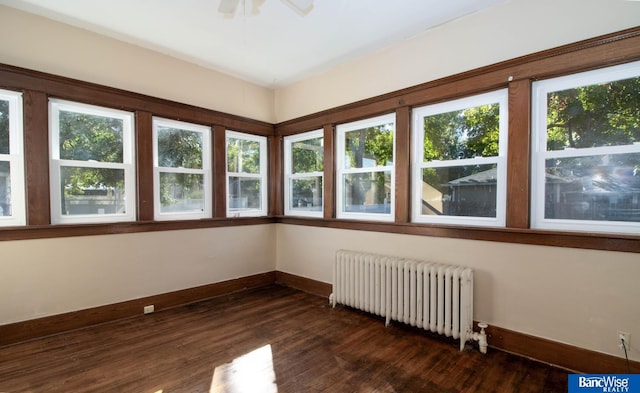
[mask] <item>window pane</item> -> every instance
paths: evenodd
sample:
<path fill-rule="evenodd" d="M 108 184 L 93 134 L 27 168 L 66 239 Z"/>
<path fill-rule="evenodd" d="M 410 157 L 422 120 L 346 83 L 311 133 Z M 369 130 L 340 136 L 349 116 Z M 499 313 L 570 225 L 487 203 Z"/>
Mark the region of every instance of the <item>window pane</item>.
<path fill-rule="evenodd" d="M 545 219 L 561 219 L 640 222 L 640 153 L 590 156 L 546 160 L 545 197 Z"/>
<path fill-rule="evenodd" d="M 500 104 L 484 105 L 425 117 L 423 121 L 424 135 L 424 162 L 436 160 L 451 160 L 463 158 L 484 157 L 490 157 L 499 155 L 499 129 L 500 123 L 499 114 Z"/>
<path fill-rule="evenodd" d="M 10 138 L 9 136 L 10 126 L 9 128 L 10 120 L 9 105 L 9 101 L 4 100 L 0 100 L 0 154 L 10 154 L 9 147 Z"/>
<path fill-rule="evenodd" d="M 345 132 L 345 157 L 344 161 L 345 169 L 384 166 L 388 166 L 393 165 L 393 141 L 394 127 L 393 123 L 351 131 Z"/>
<path fill-rule="evenodd" d="M 62 159 L 119 163 L 123 162 L 123 120 L 114 118 L 64 111 L 59 111 L 59 127 L 60 158 Z"/>
<path fill-rule="evenodd" d="M 470 216 L 477 217 L 496 217 L 497 185 L 497 166 L 493 164 L 485 165 L 461 166 L 437 168 L 425 168 L 422 172 L 422 215 Z"/>
<path fill-rule="evenodd" d="M 234 138 L 227 138 L 227 172 L 246 173 L 256 174 L 260 173 L 260 142 Z"/>
<path fill-rule="evenodd" d="M 292 143 L 291 149 L 292 155 L 292 173 L 301 173 L 318 172 L 323 171 L 323 138 L 321 137 Z"/>
<path fill-rule="evenodd" d="M 294 210 L 303 211 L 322 211 L 322 199 L 323 181 L 321 176 L 320 176 L 310 178 L 298 179 L 291 179 L 291 204 L 290 208 Z"/>
<path fill-rule="evenodd" d="M 547 98 L 547 150 L 561 150 L 567 148 L 585 148 L 605 146 L 628 145 L 640 141 L 640 76 L 608 83 L 598 84 L 548 93 Z"/>
<path fill-rule="evenodd" d="M 229 179 L 229 188 L 228 192 L 229 198 L 229 208 L 241 210 L 244 209 L 261 209 L 261 191 L 260 193 L 261 182 L 259 179 L 255 179 L 236 177 L 231 176 Z"/>
<path fill-rule="evenodd" d="M 11 186 L 10 182 L 11 178 L 10 173 L 10 166 L 9 162 L 4 161 L 0 161 L 0 216 L 11 216 Z"/>
<path fill-rule="evenodd" d="M 198 132 L 166 127 L 158 127 L 157 132 L 158 156 L 158 165 L 164 167 L 202 169 L 203 145 L 203 138 L 202 133 Z"/>
<path fill-rule="evenodd" d="M 200 212 L 204 211 L 204 174 L 167 173 L 159 173 L 160 182 L 159 186 L 160 188 L 161 212 L 165 213 L 170 212 Z"/>
<path fill-rule="evenodd" d="M 124 182 L 124 169 L 69 167 L 60 167 L 61 191 L 61 207 L 63 215 L 113 214 L 126 214 Z"/>
<path fill-rule="evenodd" d="M 344 175 L 343 180 L 343 186 L 344 192 L 343 201 L 343 212 L 383 213 L 389 215 L 391 207 L 390 203 L 391 199 L 390 191 L 391 189 L 391 171 L 375 172 L 351 174 Z"/>

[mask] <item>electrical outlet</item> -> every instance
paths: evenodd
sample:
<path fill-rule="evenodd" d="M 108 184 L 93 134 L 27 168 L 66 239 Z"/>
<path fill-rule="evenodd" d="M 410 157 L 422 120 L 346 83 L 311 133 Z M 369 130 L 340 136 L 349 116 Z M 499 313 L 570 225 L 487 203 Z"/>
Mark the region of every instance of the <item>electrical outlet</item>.
<path fill-rule="evenodd" d="M 149 305 L 144 307 L 144 314 L 154 313 L 154 305 Z"/>
<path fill-rule="evenodd" d="M 623 346 L 622 341 L 624 341 L 624 344 L 627 350 L 630 348 L 630 338 L 631 334 L 627 332 L 618 331 L 617 333 L 618 339 L 618 343 L 620 348 L 623 349 Z"/>

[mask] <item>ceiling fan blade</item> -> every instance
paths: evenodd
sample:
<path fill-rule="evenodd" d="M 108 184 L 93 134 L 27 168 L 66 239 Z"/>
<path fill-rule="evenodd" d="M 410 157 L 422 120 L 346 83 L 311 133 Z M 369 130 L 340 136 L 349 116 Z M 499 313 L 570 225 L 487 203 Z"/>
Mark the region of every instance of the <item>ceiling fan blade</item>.
<path fill-rule="evenodd" d="M 284 3 L 297 12 L 303 16 L 307 15 L 311 11 L 313 7 L 313 0 L 282 0 L 283 4 Z"/>
<path fill-rule="evenodd" d="M 235 12 L 239 2 L 239 0 L 220 0 L 220 4 L 218 10 L 220 13 L 227 14 L 232 14 Z"/>

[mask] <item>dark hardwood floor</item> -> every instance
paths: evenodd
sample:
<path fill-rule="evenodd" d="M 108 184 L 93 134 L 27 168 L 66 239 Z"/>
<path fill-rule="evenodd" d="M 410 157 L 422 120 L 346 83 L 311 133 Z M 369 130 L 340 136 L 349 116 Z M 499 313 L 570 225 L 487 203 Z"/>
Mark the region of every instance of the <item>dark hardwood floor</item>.
<path fill-rule="evenodd" d="M 281 286 L 271 286 L 217 298 L 144 316 L 118 321 L 45 338 L 0 348 L 0 392 L 147 392 L 151 393 L 196 392 L 419 392 L 567 392 L 567 372 L 523 358 L 490 349 L 486 356 L 471 348 L 461 352 L 453 341 L 432 336 L 423 331 L 398 324 L 385 328 L 382 320 L 364 313 L 342 307 L 331 309 L 326 299 Z"/>

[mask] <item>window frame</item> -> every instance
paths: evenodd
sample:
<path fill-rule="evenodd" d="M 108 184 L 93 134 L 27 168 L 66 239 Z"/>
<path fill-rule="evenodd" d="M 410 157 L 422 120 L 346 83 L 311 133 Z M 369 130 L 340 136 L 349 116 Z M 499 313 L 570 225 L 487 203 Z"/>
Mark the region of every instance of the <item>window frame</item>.
<path fill-rule="evenodd" d="M 324 138 L 324 131 L 322 129 L 284 137 L 284 214 L 288 216 L 297 216 L 323 218 L 324 212 L 324 192 L 323 192 L 321 209 L 316 211 L 306 211 L 293 209 L 291 204 L 292 192 L 292 181 L 298 179 L 310 179 L 320 177 L 324 187 L 324 171 L 307 172 L 293 173 L 292 162 L 292 147 L 294 143 L 312 139 Z M 323 163 L 324 168 L 324 152 L 322 152 Z"/>
<path fill-rule="evenodd" d="M 212 129 L 208 126 L 158 117 L 154 116 L 152 119 L 152 129 L 154 172 L 154 180 L 153 184 L 154 192 L 154 219 L 158 221 L 171 220 L 190 220 L 212 218 L 212 175 L 211 167 L 212 163 L 211 152 L 211 139 Z M 158 149 L 158 127 L 164 127 L 199 133 L 202 135 L 202 169 L 177 167 L 168 167 L 159 165 Z M 203 176 L 203 187 L 204 191 L 203 200 L 203 209 L 199 212 L 195 211 L 179 212 L 161 212 L 160 183 L 160 173 L 195 174 L 199 174 Z"/>
<path fill-rule="evenodd" d="M 334 171 L 336 182 L 335 188 L 336 188 L 335 198 L 336 202 L 336 218 L 341 219 L 366 220 L 374 221 L 395 222 L 396 176 L 396 159 L 397 121 L 395 112 L 392 113 L 337 125 L 335 134 L 336 136 L 336 167 Z M 393 161 L 392 165 L 357 168 L 345 169 L 345 154 L 346 156 L 345 136 L 347 132 L 358 130 L 369 127 L 384 125 L 387 124 L 393 124 Z M 379 172 L 390 172 L 390 213 L 371 213 L 349 212 L 344 211 L 344 186 L 343 177 L 348 174 L 373 173 Z"/>
<path fill-rule="evenodd" d="M 18 226 L 22 226 L 26 225 L 25 161 L 24 158 L 24 132 L 23 125 L 24 121 L 23 112 L 23 93 L 9 90 L 0 89 L 0 100 L 7 101 L 9 109 L 9 149 L 8 154 L 0 154 L 0 162 L 8 162 L 10 170 L 8 183 L 11 191 L 10 201 L 12 214 L 8 216 L 0 216 L 0 227 Z"/>
<path fill-rule="evenodd" d="M 49 132 L 50 192 L 51 224 L 107 223 L 136 221 L 137 215 L 136 207 L 137 203 L 135 144 L 135 116 L 133 112 L 54 98 L 49 98 Z M 61 198 L 60 169 L 63 167 L 99 168 L 106 169 L 122 169 L 124 173 L 125 206 L 126 214 L 103 214 L 63 215 L 61 209 Z M 60 142 L 59 117 L 60 111 L 65 111 L 119 119 L 123 121 L 123 163 L 117 163 L 60 159 Z"/>
<path fill-rule="evenodd" d="M 496 227 L 506 227 L 507 158 L 508 138 L 508 89 L 501 89 L 415 108 L 412 114 L 412 141 L 413 151 L 412 174 L 411 178 L 412 222 L 426 224 L 445 224 L 465 226 Z M 499 104 L 499 142 L 498 155 L 489 157 L 477 157 L 465 159 L 433 161 L 425 162 L 424 157 L 424 130 L 423 123 L 425 117 L 496 103 Z M 423 182 L 422 170 L 426 168 L 438 168 L 477 165 L 490 165 L 495 163 L 497 172 L 496 191 L 496 217 L 436 215 L 422 215 L 422 189 L 419 185 Z"/>
<path fill-rule="evenodd" d="M 259 217 L 268 215 L 268 196 L 267 192 L 268 186 L 268 162 L 267 139 L 265 136 L 256 135 L 230 130 L 225 130 L 225 159 L 226 187 L 225 195 L 227 203 L 226 205 L 227 217 Z M 228 144 L 230 138 L 236 139 L 240 139 L 259 143 L 260 157 L 259 161 L 260 169 L 260 173 L 254 174 L 243 172 L 229 172 L 228 167 Z M 229 183 L 231 177 L 260 180 L 260 209 L 250 208 L 245 209 L 239 208 L 231 208 L 229 201 L 230 199 L 230 190 Z"/>
<path fill-rule="evenodd" d="M 532 229 L 570 231 L 589 233 L 607 233 L 636 234 L 640 233 L 640 223 L 634 222 L 565 219 L 553 219 L 545 218 L 545 164 L 547 159 L 579 157 L 614 154 L 640 153 L 640 142 L 636 142 L 630 145 L 605 146 L 547 151 L 547 98 L 549 92 L 559 91 L 602 83 L 606 83 L 640 76 L 640 61 L 628 63 L 589 71 L 573 73 L 568 75 L 536 81 L 532 85 L 532 116 L 531 203 L 530 216 Z"/>

